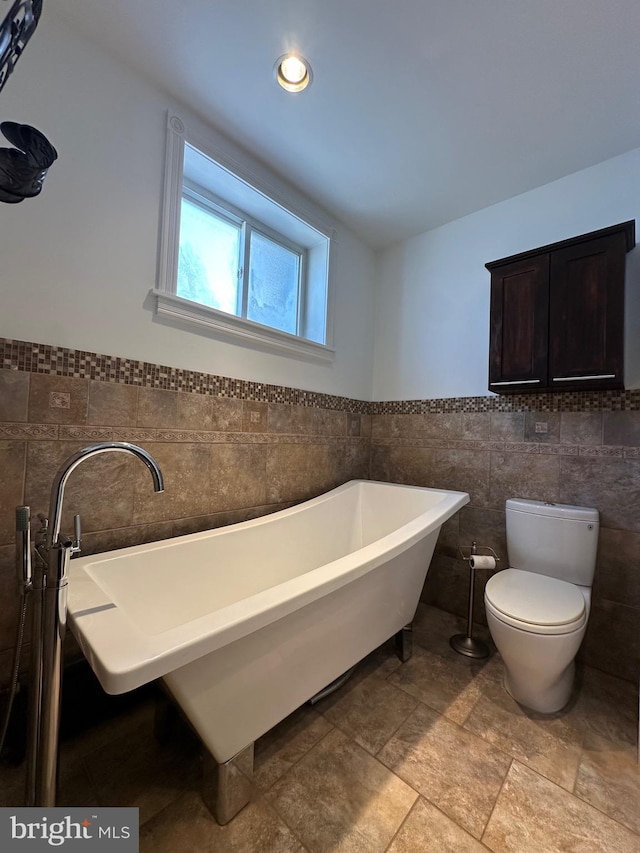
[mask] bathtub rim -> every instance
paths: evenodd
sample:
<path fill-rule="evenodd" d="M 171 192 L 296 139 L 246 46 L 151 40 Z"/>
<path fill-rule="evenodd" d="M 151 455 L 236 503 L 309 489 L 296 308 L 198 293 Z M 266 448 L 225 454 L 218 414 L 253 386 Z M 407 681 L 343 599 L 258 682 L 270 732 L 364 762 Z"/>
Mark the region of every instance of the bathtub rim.
<path fill-rule="evenodd" d="M 342 587 L 390 560 L 439 527 L 470 500 L 466 492 L 367 480 L 352 480 L 314 498 L 286 509 L 228 526 L 74 559 L 70 567 L 68 606 L 69 623 L 72 631 L 105 691 L 114 694 L 123 693 L 145 684 L 245 636 Z M 154 634 L 145 633 L 119 608 L 84 569 L 94 564 L 121 556 L 173 547 L 181 541 L 208 538 L 249 527 L 259 526 L 310 508 L 360 484 L 436 493 L 443 496 L 438 503 L 374 542 L 308 572 L 173 628 Z"/>

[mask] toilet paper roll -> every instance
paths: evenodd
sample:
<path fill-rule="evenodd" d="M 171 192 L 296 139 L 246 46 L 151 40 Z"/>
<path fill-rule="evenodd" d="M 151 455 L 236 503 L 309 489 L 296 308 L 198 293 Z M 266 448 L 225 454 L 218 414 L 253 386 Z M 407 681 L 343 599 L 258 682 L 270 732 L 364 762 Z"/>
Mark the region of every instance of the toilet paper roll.
<path fill-rule="evenodd" d="M 491 556 L 475 555 L 470 557 L 469 561 L 471 569 L 496 569 L 496 562 L 495 558 Z"/>

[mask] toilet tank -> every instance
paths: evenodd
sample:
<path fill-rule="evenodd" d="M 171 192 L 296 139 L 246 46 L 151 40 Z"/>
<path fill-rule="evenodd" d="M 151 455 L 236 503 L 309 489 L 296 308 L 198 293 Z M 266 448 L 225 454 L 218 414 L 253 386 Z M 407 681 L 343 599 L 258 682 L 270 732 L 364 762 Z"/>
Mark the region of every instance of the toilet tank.
<path fill-rule="evenodd" d="M 593 508 L 540 502 L 522 499 L 508 499 L 506 503 L 506 528 L 509 565 L 515 568 L 549 576 L 582 586 L 592 587 L 595 568 L 599 528 L 599 512 Z"/>

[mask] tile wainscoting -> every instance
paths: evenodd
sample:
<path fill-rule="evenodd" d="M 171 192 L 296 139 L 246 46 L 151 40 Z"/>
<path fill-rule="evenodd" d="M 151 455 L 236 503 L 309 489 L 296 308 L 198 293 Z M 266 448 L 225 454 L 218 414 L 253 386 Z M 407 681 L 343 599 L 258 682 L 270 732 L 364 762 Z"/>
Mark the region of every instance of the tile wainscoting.
<path fill-rule="evenodd" d="M 600 512 L 601 528 L 589 628 L 579 657 L 589 665 L 634 682 L 640 675 L 640 448 L 640 416 L 635 397 L 638 392 L 625 393 L 627 408 L 604 408 L 599 411 L 458 411 L 418 414 L 373 414 L 372 425 L 370 478 L 469 491 L 472 500 L 442 530 L 423 593 L 423 601 L 459 615 L 467 614 L 468 565 L 460 559 L 458 547 L 472 542 L 493 547 L 500 557 L 500 569 L 507 566 L 504 503 L 509 496 L 597 507 Z M 483 590 L 490 573 L 481 571 L 476 586 L 475 615 L 484 623 Z"/>
<path fill-rule="evenodd" d="M 14 560 L 14 507 L 24 503 L 35 513 L 46 512 L 54 472 L 71 453 L 95 441 L 124 440 L 139 443 L 156 457 L 166 478 L 166 493 L 155 495 L 144 467 L 126 455 L 105 455 L 87 461 L 74 474 L 66 490 L 64 524 L 70 530 L 72 514 L 81 512 L 84 532 L 83 553 L 93 553 L 206 529 L 261 515 L 311 497 L 352 478 L 369 478 L 468 491 L 472 502 L 444 526 L 423 593 L 424 601 L 459 615 L 465 614 L 469 571 L 457 554 L 458 545 L 477 541 L 495 548 L 505 565 L 504 499 L 515 496 L 597 506 L 601 513 L 601 536 L 590 626 L 581 656 L 589 665 L 628 680 L 638 679 L 640 663 L 640 391 L 466 398 L 375 403 L 228 378 L 40 344 L 0 339 L 0 624 L 0 685 L 7 684 L 17 611 Z M 482 585 L 478 585 L 477 615 L 482 620 Z"/>

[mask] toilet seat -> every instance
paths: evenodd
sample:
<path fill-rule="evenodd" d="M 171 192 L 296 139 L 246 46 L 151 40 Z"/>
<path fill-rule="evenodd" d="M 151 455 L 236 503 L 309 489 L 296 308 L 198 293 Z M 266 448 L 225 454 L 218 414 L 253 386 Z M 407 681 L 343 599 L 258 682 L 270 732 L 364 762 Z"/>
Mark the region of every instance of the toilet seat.
<path fill-rule="evenodd" d="M 497 619 L 520 630 L 535 634 L 550 635 L 567 634 L 577 630 L 586 624 L 587 615 L 584 596 L 575 585 L 547 576 L 511 568 L 496 573 L 487 583 L 485 589 L 485 605 Z"/>

